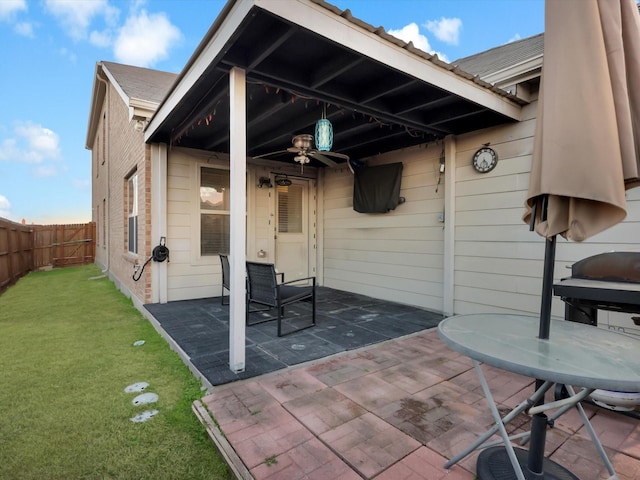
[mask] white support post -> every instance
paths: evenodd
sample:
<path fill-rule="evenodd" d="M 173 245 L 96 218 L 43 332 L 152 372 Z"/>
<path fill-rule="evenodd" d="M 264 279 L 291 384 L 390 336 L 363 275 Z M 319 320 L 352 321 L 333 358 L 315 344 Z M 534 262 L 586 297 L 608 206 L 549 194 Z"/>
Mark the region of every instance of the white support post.
<path fill-rule="evenodd" d="M 443 301 L 443 312 L 447 315 L 454 315 L 455 267 L 455 231 L 456 221 L 455 216 L 456 204 L 455 200 L 456 196 L 455 188 L 456 184 L 456 139 L 454 135 L 445 136 L 445 180 L 444 201 L 445 205 L 444 244 Z"/>
<path fill-rule="evenodd" d="M 231 370 L 236 373 L 244 371 L 245 367 L 245 294 L 246 290 L 245 277 L 246 235 L 246 174 L 247 170 L 246 159 L 246 75 L 243 69 L 235 67 L 230 70 L 229 78 L 230 86 L 230 181 L 231 191 L 230 226 L 230 276 L 229 365 Z"/>
<path fill-rule="evenodd" d="M 167 237 L 167 148 L 166 144 L 151 144 L 151 223 L 152 227 L 151 238 L 152 246 L 157 245 L 161 237 Z M 152 267 L 153 271 L 152 278 L 151 299 L 152 303 L 167 303 L 168 299 L 167 290 L 168 262 L 158 263 L 154 262 Z"/>

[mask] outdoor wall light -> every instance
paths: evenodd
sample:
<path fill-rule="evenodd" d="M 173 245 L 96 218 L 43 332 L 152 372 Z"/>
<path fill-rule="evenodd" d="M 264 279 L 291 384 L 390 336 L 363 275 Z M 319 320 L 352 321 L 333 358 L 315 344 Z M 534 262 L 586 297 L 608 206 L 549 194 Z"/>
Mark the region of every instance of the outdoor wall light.
<path fill-rule="evenodd" d="M 268 177 L 260 177 L 258 183 L 257 187 L 260 188 L 266 187 L 267 188 L 272 188 L 273 186 L 271 183 L 271 179 Z"/>
<path fill-rule="evenodd" d="M 317 121 L 315 128 L 315 141 L 317 150 L 322 151 L 330 151 L 332 147 L 333 141 L 333 131 L 332 126 L 330 122 L 326 117 L 326 104 L 323 108 L 322 118 Z"/>
<path fill-rule="evenodd" d="M 293 183 L 292 182 L 287 176 L 276 176 L 275 181 L 275 183 L 279 186 L 289 186 Z"/>

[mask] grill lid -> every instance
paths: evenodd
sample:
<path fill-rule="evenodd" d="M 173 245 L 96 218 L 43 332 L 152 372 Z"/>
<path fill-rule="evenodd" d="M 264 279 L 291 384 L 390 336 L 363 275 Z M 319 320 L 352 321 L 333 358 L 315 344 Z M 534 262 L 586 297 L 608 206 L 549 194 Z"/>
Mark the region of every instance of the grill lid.
<path fill-rule="evenodd" d="M 581 260 L 573 264 L 571 268 L 573 278 L 588 279 L 593 280 L 619 282 L 640 283 L 640 252 L 608 252 L 589 257 Z"/>

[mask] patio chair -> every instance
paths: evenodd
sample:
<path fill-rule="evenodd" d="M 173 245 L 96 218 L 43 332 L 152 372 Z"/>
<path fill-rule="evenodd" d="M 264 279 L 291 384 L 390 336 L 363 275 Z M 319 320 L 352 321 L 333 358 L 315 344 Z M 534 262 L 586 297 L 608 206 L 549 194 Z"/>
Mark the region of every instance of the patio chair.
<path fill-rule="evenodd" d="M 222 267 L 222 276 L 221 299 L 221 305 L 228 305 L 229 302 L 225 303 L 224 301 L 225 297 L 224 293 L 225 289 L 230 293 L 230 282 L 229 284 L 230 268 L 228 255 L 224 254 L 219 254 L 220 259 Z M 226 297 L 229 298 L 229 296 Z"/>
<path fill-rule="evenodd" d="M 246 262 L 247 277 L 246 320 L 246 325 L 254 325 L 268 321 L 277 320 L 277 333 L 279 337 L 314 326 L 316 322 L 315 316 L 316 304 L 316 281 L 314 276 L 281 283 L 277 282 L 277 273 L 274 264 L 251 262 Z M 310 302 L 312 306 L 311 323 L 283 333 L 282 325 L 285 314 L 285 306 L 301 301 Z M 250 323 L 250 307 L 253 303 L 265 307 L 269 310 L 275 309 L 277 313 L 275 316 Z M 292 285 L 291 284 L 311 280 L 311 286 Z"/>
<path fill-rule="evenodd" d="M 225 297 L 224 292 L 226 289 L 230 293 L 230 269 L 229 258 L 227 254 L 219 254 L 220 259 L 222 267 L 222 275 L 221 298 L 221 305 L 229 305 L 229 295 L 226 296 L 227 300 L 226 304 L 224 301 Z M 277 275 L 280 276 L 280 283 L 284 282 L 284 272 L 277 272 Z M 251 311 L 262 311 L 266 309 L 260 309 Z"/>

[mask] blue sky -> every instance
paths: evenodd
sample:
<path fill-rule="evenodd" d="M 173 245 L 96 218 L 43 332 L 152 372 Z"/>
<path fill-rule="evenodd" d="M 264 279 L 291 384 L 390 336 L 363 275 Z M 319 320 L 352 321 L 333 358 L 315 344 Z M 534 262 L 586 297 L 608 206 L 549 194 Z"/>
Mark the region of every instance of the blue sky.
<path fill-rule="evenodd" d="M 106 60 L 179 73 L 226 2 L 218 0 L 0 0 L 0 216 L 13 221 L 40 224 L 85 222 L 91 220 L 91 168 L 90 153 L 85 146 L 92 85 L 96 61 Z M 540 33 L 544 30 L 544 1 L 540 0 L 334 0 L 329 2 L 343 9 L 350 9 L 353 15 L 375 26 L 382 26 L 390 33 L 448 61 L 477 53 L 508 42 Z"/>

